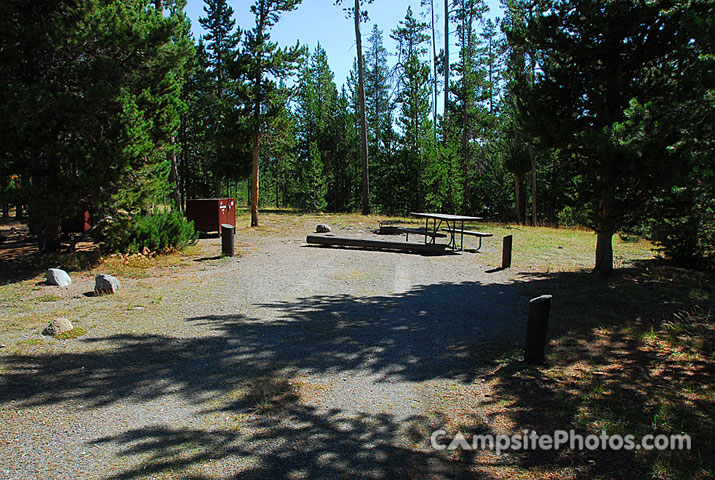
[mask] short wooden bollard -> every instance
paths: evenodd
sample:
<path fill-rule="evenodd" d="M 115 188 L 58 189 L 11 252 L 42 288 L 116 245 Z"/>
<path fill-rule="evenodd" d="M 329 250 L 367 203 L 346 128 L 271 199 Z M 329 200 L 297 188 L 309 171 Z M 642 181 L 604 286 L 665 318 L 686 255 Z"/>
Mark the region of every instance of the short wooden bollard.
<path fill-rule="evenodd" d="M 222 253 L 222 255 L 227 256 L 234 256 L 235 251 L 234 248 L 234 239 L 235 229 L 233 225 L 225 224 L 221 224 Z"/>
<path fill-rule="evenodd" d="M 512 249 L 513 235 L 508 235 L 503 237 L 502 260 L 502 269 L 510 268 L 511 264 L 512 253 Z"/>
<path fill-rule="evenodd" d="M 548 320 L 552 295 L 543 295 L 530 300 L 526 338 L 525 347 L 525 361 L 530 364 L 535 365 L 544 363 L 546 342 L 547 336 Z"/>

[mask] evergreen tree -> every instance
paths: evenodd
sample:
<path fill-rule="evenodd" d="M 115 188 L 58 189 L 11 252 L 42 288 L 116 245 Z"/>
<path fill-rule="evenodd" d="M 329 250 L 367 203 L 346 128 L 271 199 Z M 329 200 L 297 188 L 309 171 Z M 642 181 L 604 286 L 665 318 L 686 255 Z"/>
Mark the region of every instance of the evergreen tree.
<path fill-rule="evenodd" d="M 366 66 L 365 71 L 366 115 L 367 119 L 369 150 L 372 154 L 371 168 L 375 173 L 373 183 L 373 195 L 377 203 L 383 210 L 394 211 L 391 205 L 394 199 L 390 177 L 390 173 L 393 151 L 392 103 L 390 97 L 391 79 L 387 59 L 387 51 L 383 44 L 382 31 L 375 25 L 368 40 L 368 47 L 365 57 Z"/>
<path fill-rule="evenodd" d="M 674 129 L 668 131 L 672 136 L 661 136 L 645 150 L 623 136 L 633 119 L 646 116 L 648 101 L 666 97 L 681 76 L 678 69 L 684 54 L 694 41 L 690 32 L 682 28 L 683 18 L 691 8 L 704 7 L 700 2 L 682 8 L 664 9 L 670 3 L 657 1 L 645 3 L 620 0 L 604 3 L 591 0 L 572 0 L 553 3 L 529 20 L 522 36 L 514 35 L 519 46 L 534 48 L 538 54 L 540 68 L 533 84 L 523 83 L 518 90 L 519 112 L 526 128 L 546 145 L 569 152 L 584 180 L 579 192 L 581 204 L 593 205 L 593 226 L 597 233 L 595 271 L 605 274 L 613 272 L 612 236 L 623 223 L 628 213 L 641 206 L 658 189 L 671 182 L 686 164 L 681 157 L 671 155 L 672 149 L 683 137 Z"/>
<path fill-rule="evenodd" d="M 299 85 L 297 114 L 300 120 L 301 155 L 304 167 L 303 174 L 306 184 L 305 192 L 309 195 L 304 206 L 314 211 L 323 210 L 326 205 L 325 196 L 330 179 L 323 178 L 324 174 L 331 177 L 334 170 L 330 167 L 335 164 L 336 138 L 330 128 L 336 111 L 337 89 L 333 80 L 334 76 L 329 66 L 326 51 L 319 44 L 302 70 Z"/>
<path fill-rule="evenodd" d="M 481 102 L 484 85 L 484 70 L 479 58 L 481 43 L 476 27 L 483 21 L 483 15 L 487 12 L 487 7 L 483 0 L 453 0 L 454 17 L 457 22 L 457 45 L 459 49 L 459 60 L 454 67 L 458 77 L 453 86 L 455 101 L 451 105 L 454 110 L 448 114 L 452 117 L 448 122 L 454 134 L 451 138 L 458 143 L 453 149 L 459 155 L 465 203 L 462 208 L 469 213 L 477 206 L 470 204 L 469 199 L 473 197 L 468 194 L 476 173 L 484 156 L 482 149 L 482 134 L 485 130 L 485 110 Z"/>
<path fill-rule="evenodd" d="M 367 216 L 370 212 L 370 193 L 369 160 L 366 111 L 365 82 L 363 62 L 362 40 L 360 30 L 360 22 L 367 20 L 367 12 L 361 9 L 361 0 L 354 0 L 354 7 L 344 9 L 354 21 L 355 34 L 357 51 L 358 81 L 358 97 L 360 109 L 360 134 L 362 157 L 362 214 Z M 340 5 L 343 0 L 335 0 L 335 5 Z M 374 0 L 363 0 L 364 3 L 370 4 Z"/>
<path fill-rule="evenodd" d="M 331 184 L 327 194 L 328 208 L 333 211 L 353 211 L 360 208 L 362 199 L 361 181 L 362 169 L 362 161 L 360 145 L 360 127 L 359 104 L 357 84 L 356 66 L 355 65 L 348 79 L 349 91 L 343 86 L 338 96 L 336 104 L 336 110 L 331 128 L 332 136 L 337 139 L 334 163 L 331 167 L 332 173 Z"/>
<path fill-rule="evenodd" d="M 235 90 L 229 70 L 236 59 L 238 45 L 242 30 L 235 28 L 234 12 L 232 7 L 228 5 L 227 0 L 204 0 L 205 4 L 204 9 L 206 16 L 199 18 L 199 23 L 207 32 L 203 38 L 210 72 L 215 82 L 212 94 L 209 98 L 213 100 L 214 104 L 210 110 L 212 139 L 214 146 L 214 164 L 212 169 L 214 178 L 214 194 L 217 198 L 222 196 L 221 181 L 232 169 L 235 160 L 231 155 L 231 149 L 227 144 L 231 139 L 230 131 L 232 126 L 231 112 L 236 108 Z"/>
<path fill-rule="evenodd" d="M 260 141 L 267 124 L 275 118 L 281 107 L 281 102 L 286 94 L 275 81 L 287 78 L 293 74 L 303 54 L 303 48 L 297 43 L 294 47 L 278 49 L 277 43 L 270 41 L 270 31 L 280 18 L 281 13 L 296 9 L 301 0 L 256 0 L 251 7 L 255 22 L 254 28 L 247 32 L 244 48 L 240 64 L 247 81 L 244 91 L 246 105 L 249 111 L 249 128 L 252 145 L 251 226 L 258 227 Z"/>
<path fill-rule="evenodd" d="M 8 85 L 2 102 L 3 132 L 4 157 L 9 158 L 27 180 L 26 193 L 33 228 L 38 234 L 40 250 L 51 251 L 58 249 L 60 220 L 77 216 L 79 210 L 90 207 L 95 221 L 107 213 L 125 211 L 131 214 L 148 209 L 169 189 L 167 152 L 172 148 L 170 138 L 178 128 L 183 67 L 190 54 L 191 45 L 186 36 L 183 2 L 168 1 L 164 3 L 171 15 L 157 15 L 146 0 L 106 3 L 95 0 L 69 1 L 3 2 L 1 7 L 2 19 L 0 61 Z"/>
<path fill-rule="evenodd" d="M 268 205 L 271 199 L 276 208 L 296 205 L 294 192 L 298 189 L 302 192 L 302 186 L 297 182 L 295 172 L 299 171 L 298 154 L 298 145 L 299 125 L 297 116 L 290 109 L 291 99 L 288 95 L 291 91 L 283 84 L 279 84 L 277 89 L 285 94 L 284 101 L 279 103 L 280 107 L 271 122 L 267 124 L 263 145 L 264 158 L 268 182 L 264 181 L 266 194 L 261 197 L 262 205 Z"/>
<path fill-rule="evenodd" d="M 429 117 L 430 107 L 431 87 L 429 83 L 430 67 L 422 60 L 427 51 L 426 45 L 430 37 L 426 33 L 427 25 L 416 20 L 409 6 L 405 18 L 393 32 L 392 37 L 397 42 L 398 58 L 396 69 L 398 79 L 397 102 L 400 106 L 399 123 L 402 129 L 400 158 L 401 176 L 397 182 L 405 194 L 402 198 L 407 201 L 402 210 L 424 208 L 429 180 L 427 176 L 431 171 L 429 163 L 431 159 L 429 142 L 431 129 Z"/>

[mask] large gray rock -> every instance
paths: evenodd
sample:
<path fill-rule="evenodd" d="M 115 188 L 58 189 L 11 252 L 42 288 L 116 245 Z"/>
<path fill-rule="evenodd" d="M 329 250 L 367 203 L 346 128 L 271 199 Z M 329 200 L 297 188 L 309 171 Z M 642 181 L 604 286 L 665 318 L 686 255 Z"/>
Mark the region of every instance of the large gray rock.
<path fill-rule="evenodd" d="M 70 276 L 64 270 L 53 268 L 47 269 L 46 276 L 47 282 L 49 285 L 62 286 L 69 286 L 72 282 Z"/>
<path fill-rule="evenodd" d="M 316 228 L 316 233 L 326 233 L 331 232 L 331 228 L 329 225 L 325 224 L 318 224 Z"/>
<path fill-rule="evenodd" d="M 69 331 L 73 329 L 73 326 L 69 319 L 63 318 L 57 318 L 50 323 L 43 331 L 42 335 L 53 336 Z"/>
<path fill-rule="evenodd" d="M 100 274 L 95 277 L 95 287 L 94 291 L 98 294 L 113 294 L 118 292 L 121 287 L 120 281 L 116 278 L 110 275 L 106 274 Z"/>

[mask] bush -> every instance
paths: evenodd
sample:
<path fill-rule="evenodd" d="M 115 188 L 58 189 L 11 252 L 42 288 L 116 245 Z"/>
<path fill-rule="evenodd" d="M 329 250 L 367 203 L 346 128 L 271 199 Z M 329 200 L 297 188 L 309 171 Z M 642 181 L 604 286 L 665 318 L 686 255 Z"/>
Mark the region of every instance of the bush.
<path fill-rule="evenodd" d="M 654 199 L 653 205 L 654 210 L 648 226 L 648 237 L 657 244 L 661 252 L 667 257 L 679 264 L 687 266 L 715 258 L 715 200 L 707 189 L 689 188 L 673 188 L 668 197 Z"/>
<path fill-rule="evenodd" d="M 570 206 L 566 206 L 557 214 L 558 224 L 561 226 L 588 226 L 592 224 L 589 214 L 584 207 L 577 208 Z"/>
<path fill-rule="evenodd" d="M 103 249 L 110 252 L 135 253 L 140 252 L 145 249 L 161 252 L 173 249 L 181 250 L 187 246 L 196 244 L 199 235 L 194 228 L 193 221 L 188 221 L 181 213 L 174 211 L 170 212 L 131 216 L 106 222 L 98 233 L 98 240 L 103 243 Z"/>

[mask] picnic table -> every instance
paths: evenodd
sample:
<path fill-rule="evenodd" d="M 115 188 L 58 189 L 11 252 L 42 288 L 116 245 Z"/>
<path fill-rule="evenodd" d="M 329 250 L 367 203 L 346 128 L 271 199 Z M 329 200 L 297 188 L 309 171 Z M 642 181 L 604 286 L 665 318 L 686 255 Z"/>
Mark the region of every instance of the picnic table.
<path fill-rule="evenodd" d="M 438 231 L 443 223 L 447 226 L 443 230 L 449 232 L 450 238 L 448 245 L 453 251 L 456 250 L 456 240 L 457 234 L 460 234 L 460 249 L 463 249 L 463 239 L 465 234 L 479 234 L 480 242 L 481 247 L 481 236 L 491 236 L 491 234 L 481 234 L 481 232 L 464 231 L 464 223 L 483 220 L 481 217 L 435 213 L 417 212 L 412 212 L 411 215 L 416 217 L 425 219 L 425 225 L 424 232 L 430 232 L 425 235 L 425 244 L 430 237 L 433 244 L 437 236 L 439 236 Z M 432 227 L 430 230 L 430 220 L 432 220 Z"/>

